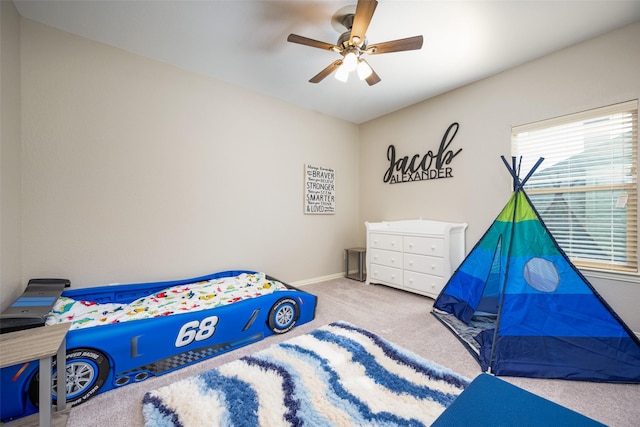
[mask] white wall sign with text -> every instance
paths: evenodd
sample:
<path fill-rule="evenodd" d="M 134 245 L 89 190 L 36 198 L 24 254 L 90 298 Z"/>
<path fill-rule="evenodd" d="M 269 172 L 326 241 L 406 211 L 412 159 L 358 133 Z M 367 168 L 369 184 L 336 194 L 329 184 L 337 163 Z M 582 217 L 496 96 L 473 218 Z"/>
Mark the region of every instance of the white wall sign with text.
<path fill-rule="evenodd" d="M 335 173 L 333 169 L 305 164 L 304 195 L 304 214 L 335 214 Z"/>

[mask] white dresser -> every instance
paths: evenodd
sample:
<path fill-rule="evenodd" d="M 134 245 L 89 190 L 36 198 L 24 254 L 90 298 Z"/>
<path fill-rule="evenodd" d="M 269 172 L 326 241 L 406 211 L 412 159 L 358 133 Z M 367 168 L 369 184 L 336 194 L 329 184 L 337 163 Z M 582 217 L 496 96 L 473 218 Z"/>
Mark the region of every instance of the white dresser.
<path fill-rule="evenodd" d="M 391 286 L 431 297 L 436 298 L 452 274 L 465 257 L 465 231 L 468 224 L 423 220 L 384 221 L 386 222 L 365 223 L 367 234 L 366 271 L 367 271 L 366 284 L 375 283 Z"/>

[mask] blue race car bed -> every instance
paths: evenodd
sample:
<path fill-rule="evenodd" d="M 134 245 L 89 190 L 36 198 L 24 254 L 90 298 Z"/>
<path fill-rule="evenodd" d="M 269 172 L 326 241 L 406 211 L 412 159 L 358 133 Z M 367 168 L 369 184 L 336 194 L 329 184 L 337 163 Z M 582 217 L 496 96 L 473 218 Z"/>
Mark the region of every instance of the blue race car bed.
<path fill-rule="evenodd" d="M 66 341 L 67 402 L 73 405 L 80 404 L 97 394 L 163 374 L 260 340 L 269 335 L 285 333 L 298 324 L 307 323 L 315 318 L 316 296 L 283 284 L 263 273 L 242 270 L 222 272 L 192 279 L 144 284 L 117 285 L 64 291 L 53 307 L 46 320 L 47 324 L 72 322 Z M 0 420 L 5 421 L 25 416 L 38 411 L 38 365 L 36 361 L 4 368 L 0 372 L 1 397 Z M 53 399 L 55 403 L 57 385 L 53 376 Z"/>

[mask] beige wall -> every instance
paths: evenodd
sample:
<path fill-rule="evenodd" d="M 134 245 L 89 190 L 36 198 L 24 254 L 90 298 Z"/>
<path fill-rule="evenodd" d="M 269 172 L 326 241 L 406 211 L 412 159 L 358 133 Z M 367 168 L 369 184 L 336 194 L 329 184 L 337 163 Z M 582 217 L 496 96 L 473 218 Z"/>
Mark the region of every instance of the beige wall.
<path fill-rule="evenodd" d="M 290 282 L 338 274 L 342 269 L 344 248 L 356 244 L 358 237 L 358 126 L 325 116 L 76 36 L 27 20 L 22 21 L 23 180 L 24 278 L 40 276 L 66 277 L 77 287 L 186 278 L 234 268 L 256 269 Z M 303 215 L 303 174 L 305 162 L 336 170 L 336 215 Z"/>
<path fill-rule="evenodd" d="M 421 218 L 468 222 L 467 251 L 481 236 L 511 194 L 511 179 L 498 156 L 509 155 L 511 126 L 640 97 L 640 22 L 625 28 L 362 125 L 357 126 L 296 107 L 16 17 L 13 6 L 8 15 L 2 2 L 2 223 L 2 306 L 15 298 L 17 281 L 39 276 L 69 277 L 75 286 L 182 278 L 230 268 L 261 269 L 292 283 L 337 275 L 342 271 L 342 248 L 364 243 L 364 221 Z M 437 150 L 446 128 L 455 121 L 461 125 L 449 148 L 463 150 L 451 163 L 454 178 L 392 185 L 382 183 L 388 144 L 395 144 L 399 156 Z M 302 215 L 303 163 L 310 163 L 336 169 L 336 216 Z M 637 277 L 627 282 L 598 277 L 591 281 L 633 329 L 640 332 L 639 289 Z M 22 108 L 22 128 L 5 129 L 5 120 L 19 121 Z M 22 210 L 20 214 L 20 137 L 22 141 Z M 21 38 L 22 71 L 17 63 L 16 41 Z M 8 87 L 23 87 L 10 97 L 4 98 Z M 11 55 L 5 51 L 6 32 L 13 46 Z M 20 215 L 24 231 L 20 236 Z"/>
<path fill-rule="evenodd" d="M 467 252 L 473 247 L 506 203 L 511 192 L 511 177 L 500 159 L 501 154 L 510 158 L 510 133 L 513 126 L 629 100 L 640 98 L 640 22 L 569 48 L 360 126 L 361 149 L 360 166 L 360 202 L 361 222 L 397 219 L 423 218 L 468 223 L 467 238 Z M 391 185 L 383 183 L 383 175 L 387 168 L 386 151 L 389 144 L 394 144 L 398 152 L 410 155 L 437 149 L 445 131 L 452 122 L 459 122 L 460 128 L 450 147 L 464 150 L 451 162 L 454 178 Z M 623 281 L 598 278 L 591 282 L 635 331 L 640 331 L 640 283 L 636 275 Z M 362 224 L 360 236 L 364 241 L 364 228 Z"/>
<path fill-rule="evenodd" d="M 0 1 L 0 156 L 0 310 L 4 309 L 22 293 L 23 285 L 21 281 L 22 266 L 21 221 L 21 148 L 20 119 L 20 17 L 12 1 Z"/>

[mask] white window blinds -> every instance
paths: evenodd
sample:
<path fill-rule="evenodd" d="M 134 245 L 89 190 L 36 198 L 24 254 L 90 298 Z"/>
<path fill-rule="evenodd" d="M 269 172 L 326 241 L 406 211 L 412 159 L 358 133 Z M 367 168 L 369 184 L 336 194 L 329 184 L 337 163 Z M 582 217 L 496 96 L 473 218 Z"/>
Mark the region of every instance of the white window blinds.
<path fill-rule="evenodd" d="M 601 270 L 631 272 L 638 272 L 638 189 L 637 182 L 638 122 L 638 101 L 628 102 L 512 128 L 512 154 L 517 157 L 523 156 L 521 170 L 526 173 L 540 157 L 546 158 L 527 183 L 525 189 L 543 220 L 560 245 L 576 266 Z"/>

